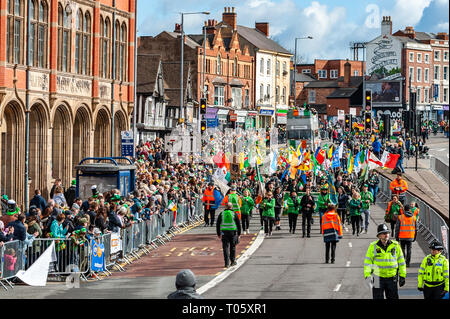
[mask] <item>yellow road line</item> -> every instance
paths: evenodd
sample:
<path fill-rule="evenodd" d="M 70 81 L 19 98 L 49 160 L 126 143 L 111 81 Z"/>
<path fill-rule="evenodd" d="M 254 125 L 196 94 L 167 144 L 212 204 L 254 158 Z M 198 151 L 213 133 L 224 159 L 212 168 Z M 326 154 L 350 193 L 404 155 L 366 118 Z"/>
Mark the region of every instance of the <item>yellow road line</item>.
<path fill-rule="evenodd" d="M 217 276 L 221 274 L 223 272 L 219 272 L 214 275 Z"/>
<path fill-rule="evenodd" d="M 180 256 L 183 255 L 183 252 L 181 252 L 176 256 Z"/>
<path fill-rule="evenodd" d="M 193 251 L 196 247 L 193 247 L 189 249 L 189 251 Z"/>
<path fill-rule="evenodd" d="M 170 251 L 172 252 L 178 248 L 172 248 Z"/>
<path fill-rule="evenodd" d="M 187 247 L 182 250 L 185 251 L 189 250 L 189 247 Z"/>
<path fill-rule="evenodd" d="M 203 251 L 207 249 L 209 247 L 205 247 L 201 250 Z"/>

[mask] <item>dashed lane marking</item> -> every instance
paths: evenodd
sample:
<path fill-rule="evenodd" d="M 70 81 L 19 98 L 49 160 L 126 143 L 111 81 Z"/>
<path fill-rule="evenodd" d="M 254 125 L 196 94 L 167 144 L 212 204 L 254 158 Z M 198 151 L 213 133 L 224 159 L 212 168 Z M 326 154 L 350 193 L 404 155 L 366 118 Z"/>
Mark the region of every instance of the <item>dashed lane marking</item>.
<path fill-rule="evenodd" d="M 182 256 L 183 254 L 183 252 L 181 252 L 176 256 Z"/>
<path fill-rule="evenodd" d="M 176 250 L 178 248 L 172 248 L 170 251 L 172 252 Z"/>
<path fill-rule="evenodd" d="M 336 285 L 336 286 L 333 291 L 336 292 L 338 292 L 341 286 L 341 284 L 340 284 Z"/>
<path fill-rule="evenodd" d="M 346 266 L 347 267 L 349 267 L 351 263 L 351 261 L 347 261 Z"/>
<path fill-rule="evenodd" d="M 352 243 L 350 242 L 349 241 L 348 245 L 351 249 L 352 247 Z"/>
<path fill-rule="evenodd" d="M 209 248 L 207 247 L 205 247 L 201 250 L 203 251 Z"/>
<path fill-rule="evenodd" d="M 196 247 L 193 247 L 189 249 L 189 251 L 193 251 Z"/>

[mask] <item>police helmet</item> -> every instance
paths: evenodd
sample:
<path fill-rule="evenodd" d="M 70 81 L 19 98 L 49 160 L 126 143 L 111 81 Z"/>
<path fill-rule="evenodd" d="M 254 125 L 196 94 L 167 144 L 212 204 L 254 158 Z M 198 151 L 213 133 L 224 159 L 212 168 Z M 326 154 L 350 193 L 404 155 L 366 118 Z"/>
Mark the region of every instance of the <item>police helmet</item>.
<path fill-rule="evenodd" d="M 388 233 L 390 232 L 386 224 L 383 223 L 383 224 L 378 225 L 377 230 L 377 236 L 384 233 Z"/>
<path fill-rule="evenodd" d="M 442 244 L 438 241 L 434 241 L 430 244 L 429 248 L 433 250 L 443 250 L 444 248 Z"/>

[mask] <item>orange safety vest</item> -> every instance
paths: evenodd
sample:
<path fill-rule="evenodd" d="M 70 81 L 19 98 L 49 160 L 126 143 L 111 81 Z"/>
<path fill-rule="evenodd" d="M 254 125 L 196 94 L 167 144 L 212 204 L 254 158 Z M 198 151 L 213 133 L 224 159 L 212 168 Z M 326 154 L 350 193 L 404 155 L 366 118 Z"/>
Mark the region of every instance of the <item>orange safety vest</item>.
<path fill-rule="evenodd" d="M 342 230 L 342 226 L 339 215 L 334 210 L 330 211 L 327 211 L 322 218 L 321 225 L 322 223 L 322 234 L 323 234 L 328 230 L 333 229 L 337 231 L 340 237 L 343 233 Z"/>
<path fill-rule="evenodd" d="M 411 210 L 413 212 L 414 218 L 415 216 L 417 220 L 419 216 L 419 208 L 417 207 L 412 207 Z"/>
<path fill-rule="evenodd" d="M 415 216 L 408 217 L 404 214 L 401 214 L 398 219 L 399 224 L 400 222 L 399 234 L 398 238 L 401 239 L 414 239 L 416 230 L 415 226 L 416 218 Z"/>
<path fill-rule="evenodd" d="M 405 180 L 401 179 L 399 183 L 396 178 L 390 184 L 390 190 L 391 190 L 393 194 L 399 195 L 404 193 L 407 191 L 408 187 L 407 183 Z M 399 191 L 394 191 L 394 187 L 395 189 L 396 187 L 400 187 L 402 189 Z"/>
<path fill-rule="evenodd" d="M 209 209 L 210 207 L 210 203 L 215 201 L 213 194 L 214 189 L 209 190 L 208 188 L 204 191 L 203 195 L 203 199 L 202 199 L 205 204 L 206 202 L 206 209 Z"/>

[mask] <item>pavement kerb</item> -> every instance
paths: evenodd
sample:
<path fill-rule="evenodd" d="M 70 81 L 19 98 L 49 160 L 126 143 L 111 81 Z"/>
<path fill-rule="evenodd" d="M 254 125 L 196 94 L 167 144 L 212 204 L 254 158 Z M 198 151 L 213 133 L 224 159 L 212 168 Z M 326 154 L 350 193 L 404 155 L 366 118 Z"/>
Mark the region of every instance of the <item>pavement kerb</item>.
<path fill-rule="evenodd" d="M 264 240 L 265 236 L 263 230 L 260 230 L 256 238 L 251 245 L 236 261 L 237 265 L 230 267 L 224 271 L 207 283 L 198 289 L 197 290 L 197 294 L 202 294 L 214 287 L 218 284 L 224 280 L 243 265 L 260 246 Z"/>
<path fill-rule="evenodd" d="M 410 189 L 409 188 L 407 192 L 420 199 L 437 212 L 448 224 L 449 221 L 449 217 L 444 213 L 446 212 L 442 212 L 442 208 L 438 208 L 428 196 L 424 195 L 420 195 L 416 192 Z M 391 183 L 394 178 L 392 177 L 396 175 L 387 173 L 381 169 L 376 169 L 377 172 L 381 175 L 386 178 L 387 178 Z M 411 182 L 411 180 L 407 178 L 407 175 L 406 178 L 407 179 Z M 417 187 L 416 185 L 413 186 Z"/>

